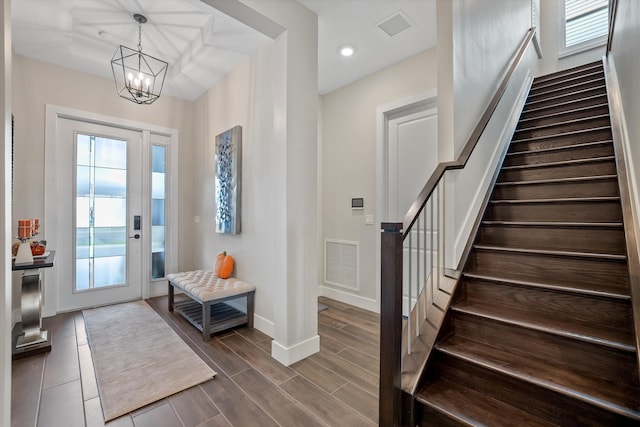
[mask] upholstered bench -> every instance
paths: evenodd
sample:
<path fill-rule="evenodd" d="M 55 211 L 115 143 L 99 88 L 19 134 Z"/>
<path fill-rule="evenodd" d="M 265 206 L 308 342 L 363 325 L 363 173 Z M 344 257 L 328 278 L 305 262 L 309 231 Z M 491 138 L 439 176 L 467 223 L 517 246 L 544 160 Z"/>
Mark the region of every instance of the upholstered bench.
<path fill-rule="evenodd" d="M 176 273 L 167 275 L 168 283 L 168 305 L 169 311 L 176 311 L 202 332 L 203 341 L 211 339 L 211 334 L 236 326 L 246 324 L 253 328 L 254 300 L 255 286 L 235 278 L 222 279 L 216 276 L 212 271 L 197 270 L 193 271 Z M 224 301 L 246 297 L 246 313 L 233 307 Z M 189 299 L 179 302 L 175 302 L 175 288 L 182 291 Z"/>

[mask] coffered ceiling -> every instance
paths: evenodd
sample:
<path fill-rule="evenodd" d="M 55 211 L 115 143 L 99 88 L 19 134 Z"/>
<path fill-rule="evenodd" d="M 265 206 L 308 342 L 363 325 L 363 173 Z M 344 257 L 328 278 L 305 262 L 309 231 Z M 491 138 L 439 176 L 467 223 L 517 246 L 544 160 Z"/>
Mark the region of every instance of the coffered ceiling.
<path fill-rule="evenodd" d="M 268 37 L 198 0 L 12 0 L 13 47 L 18 54 L 111 79 L 112 75 L 110 62 L 119 45 L 136 48 L 138 40 L 138 25 L 132 17 L 135 12 L 148 17 L 148 22 L 142 26 L 142 48 L 143 52 L 167 61 L 169 68 L 163 93 L 193 101 L 247 58 L 253 51 L 269 41 Z M 325 93 L 435 45 L 435 0 L 297 0 L 319 15 L 319 91 Z M 397 15 L 402 17 L 412 25 L 391 38 L 377 25 Z M 336 52 L 340 44 L 356 45 L 356 55 L 344 59 Z"/>

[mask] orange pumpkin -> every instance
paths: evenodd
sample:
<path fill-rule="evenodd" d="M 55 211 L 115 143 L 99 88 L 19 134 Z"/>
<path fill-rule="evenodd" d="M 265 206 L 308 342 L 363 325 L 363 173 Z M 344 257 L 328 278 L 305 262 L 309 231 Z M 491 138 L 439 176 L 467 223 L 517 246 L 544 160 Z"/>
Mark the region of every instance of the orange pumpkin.
<path fill-rule="evenodd" d="M 225 250 L 225 252 L 218 254 L 215 259 L 214 266 L 214 271 L 215 275 L 223 279 L 229 278 L 230 277 L 234 267 L 234 260 L 232 256 L 228 255 Z"/>

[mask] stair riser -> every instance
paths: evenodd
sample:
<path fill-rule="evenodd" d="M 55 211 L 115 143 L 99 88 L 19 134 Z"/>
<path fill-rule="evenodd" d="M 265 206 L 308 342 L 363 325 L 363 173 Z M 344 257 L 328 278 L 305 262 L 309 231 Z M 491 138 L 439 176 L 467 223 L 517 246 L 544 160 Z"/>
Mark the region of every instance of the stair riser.
<path fill-rule="evenodd" d="M 561 113 L 580 108 L 592 107 L 599 104 L 607 103 L 607 98 L 606 94 L 599 94 L 594 97 L 582 97 L 567 103 L 558 103 L 553 105 L 549 105 L 543 108 L 538 109 L 534 108 L 525 109 L 521 115 L 521 119 L 530 119 L 538 117 Z"/>
<path fill-rule="evenodd" d="M 563 149 L 554 151 L 544 151 L 522 154 L 515 154 L 507 155 L 504 162 L 504 166 L 513 166 L 535 164 L 539 164 L 555 162 L 584 159 L 614 155 L 613 145 L 609 142 L 591 145 L 584 147 Z"/>
<path fill-rule="evenodd" d="M 622 255 L 626 254 L 625 237 L 623 228 L 601 228 L 587 227 L 583 228 L 571 227 L 566 228 L 537 226 L 518 226 L 510 225 L 506 226 L 490 225 L 484 225 L 480 229 L 476 240 L 477 244 L 504 247 L 513 247 L 531 249 L 545 249 L 549 250 L 583 252 Z"/>
<path fill-rule="evenodd" d="M 558 257 L 545 255 L 522 253 L 514 253 L 482 250 L 474 249 L 471 254 L 464 272 L 486 276 L 490 276 L 570 287 L 609 292 L 614 291 L 625 294 L 629 294 L 628 275 L 625 262 L 610 260 L 602 260 L 586 258 Z"/>
<path fill-rule="evenodd" d="M 525 111 L 551 106 L 559 103 L 563 103 L 590 97 L 606 94 L 606 90 L 604 86 L 600 86 L 578 91 L 572 92 L 568 94 L 560 95 L 556 97 L 549 96 L 544 99 L 526 102 Z"/>
<path fill-rule="evenodd" d="M 616 177 L 611 179 L 605 179 L 581 181 L 573 181 L 556 183 L 534 184 L 523 184 L 519 185 L 509 184 L 497 185 L 492 196 L 492 200 L 517 200 L 548 199 L 586 197 L 616 197 L 620 194 Z"/>
<path fill-rule="evenodd" d="M 610 329 L 622 331 L 632 337 L 633 323 L 631 306 L 628 300 L 623 300 L 584 296 L 566 292 L 541 289 L 514 285 L 498 284 L 486 281 L 465 279 L 463 291 L 467 301 L 472 301 L 480 305 L 499 305 L 504 308 L 508 307 L 522 313 L 529 313 L 542 318 L 551 318 L 561 322 L 574 320 L 606 326 Z"/>
<path fill-rule="evenodd" d="M 485 215 L 485 220 L 497 221 L 562 222 L 622 222 L 622 211 L 619 202 L 580 202 L 544 203 L 509 204 L 492 203 L 487 211 Z"/>
<path fill-rule="evenodd" d="M 552 90 L 561 90 L 567 86 L 579 84 L 599 79 L 604 79 L 604 72 L 600 70 L 601 71 L 595 71 L 577 76 L 572 78 L 564 78 L 559 81 L 538 81 L 534 80 L 534 84 L 532 85 L 531 94 L 533 95 Z"/>
<path fill-rule="evenodd" d="M 438 352 L 434 358 L 436 363 L 434 369 L 447 379 L 517 407 L 522 408 L 539 417 L 561 425 L 602 427 L 600 426 L 622 426 L 633 425 L 628 419 L 547 389 L 511 377 L 505 376 L 477 365 L 445 355 Z"/>
<path fill-rule="evenodd" d="M 611 132 L 610 128 L 606 127 L 583 132 L 560 134 L 544 138 L 536 139 L 525 139 L 521 140 L 515 139 L 511 142 L 508 153 L 512 153 L 524 151 L 545 150 L 552 148 L 569 146 L 584 143 L 607 141 L 611 140 Z"/>
<path fill-rule="evenodd" d="M 422 427 L 468 427 L 468 425 L 457 421 L 428 406 L 417 404 L 417 418 L 418 422 L 417 426 Z"/>
<path fill-rule="evenodd" d="M 535 127 L 522 130 L 516 130 L 513 139 L 516 140 L 541 137 L 565 133 L 582 130 L 586 128 L 598 128 L 608 126 L 610 126 L 610 120 L 608 115 L 603 116 L 597 116 L 567 123 L 559 123 L 555 125 L 549 125 L 541 127 Z"/>
<path fill-rule="evenodd" d="M 609 114 L 608 105 L 604 104 L 603 105 L 580 109 L 575 109 L 536 118 L 532 118 L 528 120 L 523 120 L 517 125 L 517 130 L 539 126 L 543 126 L 574 120 L 582 119 L 595 116 Z"/>
<path fill-rule="evenodd" d="M 548 179 L 569 178 L 593 176 L 614 175 L 617 173 L 615 162 L 614 160 L 604 160 L 585 163 L 567 164 L 553 166 L 525 169 L 507 170 L 503 170 L 499 177 L 498 182 L 505 182 L 524 181 Z"/>
<path fill-rule="evenodd" d="M 569 69 L 559 71 L 539 77 L 534 78 L 534 86 L 536 87 L 543 84 L 548 84 L 554 82 L 563 82 L 596 72 L 603 72 L 603 65 L 599 63 L 597 64 L 586 64 Z"/>
<path fill-rule="evenodd" d="M 528 96 L 527 102 L 531 102 L 552 97 L 571 94 L 577 91 L 582 91 L 587 90 L 605 85 L 605 81 L 603 77 L 601 78 L 592 79 L 581 82 L 568 82 L 563 87 L 559 84 L 551 88 L 537 88 Z"/>
<path fill-rule="evenodd" d="M 635 362 L 634 354 L 547 333 L 461 313 L 455 313 L 453 323 L 456 335 L 482 342 L 512 352 L 521 353 L 525 357 L 531 357 L 544 358 L 569 371 L 579 372 L 599 377 L 620 384 L 637 384 L 637 376 L 628 374 L 634 370 Z"/>

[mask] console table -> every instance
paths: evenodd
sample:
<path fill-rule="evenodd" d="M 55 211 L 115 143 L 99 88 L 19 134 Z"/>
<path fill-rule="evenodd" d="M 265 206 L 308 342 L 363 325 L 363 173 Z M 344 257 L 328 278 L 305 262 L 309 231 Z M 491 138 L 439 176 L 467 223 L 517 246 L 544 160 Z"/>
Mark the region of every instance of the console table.
<path fill-rule="evenodd" d="M 13 357 L 14 359 L 50 351 L 51 349 L 51 338 L 46 330 L 42 330 L 42 282 L 40 276 L 40 269 L 54 266 L 55 251 L 51 251 L 42 257 L 34 257 L 33 263 L 20 264 L 16 264 L 14 259 L 12 266 L 12 270 L 17 271 L 21 271 L 21 310 L 22 320 L 21 327 L 17 329 L 16 337 L 14 338 Z"/>

